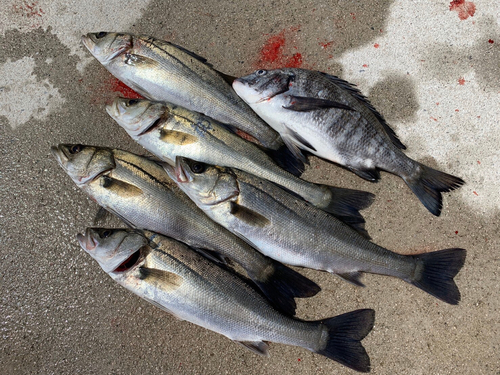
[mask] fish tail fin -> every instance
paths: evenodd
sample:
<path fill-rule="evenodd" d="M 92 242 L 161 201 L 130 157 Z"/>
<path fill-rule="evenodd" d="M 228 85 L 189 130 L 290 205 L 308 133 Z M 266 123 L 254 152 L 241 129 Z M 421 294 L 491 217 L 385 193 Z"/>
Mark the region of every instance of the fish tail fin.
<path fill-rule="evenodd" d="M 361 340 L 366 337 L 373 327 L 375 316 L 375 311 L 371 309 L 360 309 L 321 321 L 328 328 L 328 336 L 326 344 L 322 349 L 316 350 L 316 353 L 323 355 L 344 365 L 359 372 L 370 372 L 370 359 L 365 349 L 361 344 Z"/>
<path fill-rule="evenodd" d="M 318 285 L 304 276 L 292 269 L 278 262 L 274 262 L 274 268 L 272 274 L 268 275 L 265 279 L 261 281 L 253 279 L 263 293 L 272 303 L 275 308 L 288 315 L 292 316 L 295 314 L 296 304 L 293 298 L 300 298 L 311 297 L 317 294 L 321 289 Z"/>
<path fill-rule="evenodd" d="M 413 277 L 409 282 L 428 293 L 445 302 L 455 305 L 460 301 L 460 293 L 458 288 L 453 279 L 463 266 L 466 258 L 466 250 L 459 248 L 453 248 L 432 252 L 412 256 L 417 259 L 417 267 Z"/>
<path fill-rule="evenodd" d="M 420 173 L 415 177 L 405 178 L 405 181 L 413 192 L 419 199 L 424 206 L 435 216 L 439 216 L 442 209 L 442 197 L 441 192 L 448 192 L 458 188 L 465 183 L 461 178 L 434 169 L 419 163 L 419 169 Z"/>
<path fill-rule="evenodd" d="M 280 167 L 290 173 L 299 178 L 305 170 L 305 163 L 309 164 L 308 163 L 307 159 L 304 155 L 305 161 L 301 159 L 296 157 L 294 153 L 284 144 L 277 150 L 269 149 L 265 149 L 265 151 L 270 158 Z"/>
<path fill-rule="evenodd" d="M 322 185 L 324 189 L 328 190 L 330 194 L 330 199 L 326 207 L 319 207 L 331 214 L 346 224 L 350 226 L 365 237 L 371 239 L 364 227 L 365 220 L 359 211 L 370 206 L 373 202 L 375 195 L 371 193 L 363 191 L 350 189 L 340 188 L 326 185 Z"/>

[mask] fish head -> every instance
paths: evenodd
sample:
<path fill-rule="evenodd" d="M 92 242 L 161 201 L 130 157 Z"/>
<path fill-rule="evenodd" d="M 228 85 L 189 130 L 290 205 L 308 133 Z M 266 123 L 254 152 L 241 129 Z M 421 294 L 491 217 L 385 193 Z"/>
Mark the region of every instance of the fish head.
<path fill-rule="evenodd" d="M 186 194 L 200 207 L 216 205 L 236 198 L 239 194 L 238 184 L 235 175 L 230 169 L 216 166 L 209 165 L 178 156 L 175 162 L 175 167 L 168 165 L 163 165 L 169 175 Z"/>
<path fill-rule="evenodd" d="M 152 101 L 145 99 L 138 99 L 116 98 L 112 104 L 106 106 L 106 110 L 109 115 L 133 137 L 139 136 L 155 128 L 163 118 L 168 116 L 168 106 L 164 103 Z"/>
<path fill-rule="evenodd" d="M 81 37 L 82 42 L 85 46 L 96 59 L 103 64 L 107 64 L 117 57 L 128 52 L 133 47 L 133 35 L 122 33 L 102 32 L 90 33 Z"/>
<path fill-rule="evenodd" d="M 102 147 L 88 146 L 77 144 L 59 144 L 61 145 L 51 147 L 51 151 L 59 164 L 78 186 L 83 185 L 93 180 L 100 175 L 115 168 L 116 166 L 113 154 L 111 149 Z"/>
<path fill-rule="evenodd" d="M 257 104 L 271 99 L 275 96 L 288 91 L 296 77 L 294 71 L 287 69 L 268 70 L 260 69 L 249 75 L 235 79 L 233 82 L 233 88 L 240 97 L 248 104 Z"/>
<path fill-rule="evenodd" d="M 138 262 L 140 258 L 140 250 L 149 243 L 148 239 L 142 234 L 136 230 L 128 229 L 87 228 L 84 234 L 78 233 L 77 239 L 81 247 L 98 262 L 102 269 L 107 273 L 118 273 L 126 271 L 135 266 Z"/>

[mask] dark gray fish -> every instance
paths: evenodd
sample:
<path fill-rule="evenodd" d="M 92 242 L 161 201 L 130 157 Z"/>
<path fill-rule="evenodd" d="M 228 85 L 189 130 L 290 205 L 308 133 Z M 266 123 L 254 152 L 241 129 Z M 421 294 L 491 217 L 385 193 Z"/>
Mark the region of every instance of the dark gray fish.
<path fill-rule="evenodd" d="M 267 355 L 268 347 L 266 341 L 298 346 L 325 356 L 357 371 L 366 372 L 370 371 L 370 360 L 360 341 L 372 330 L 374 322 L 374 311 L 368 309 L 355 311 L 331 318 L 317 321 L 306 321 L 285 316 L 271 307 L 264 298 L 240 278 L 209 261 L 178 241 L 150 232 L 136 233 L 124 230 L 88 228 L 85 235 L 79 233 L 77 237 L 82 248 L 94 258 L 117 283 L 181 320 L 185 320 L 223 335 L 257 353 Z"/>
<path fill-rule="evenodd" d="M 465 262 L 466 250 L 456 248 L 415 255 L 398 254 L 377 245 L 364 238 L 351 228 L 335 218 L 297 198 L 275 185 L 267 181 L 239 170 L 205 165 L 178 157 L 175 169 L 170 166 L 165 167 L 170 176 L 176 179 L 179 187 L 210 217 L 233 233 L 241 237 L 264 254 L 286 264 L 331 272 L 357 285 L 363 286 L 359 280 L 362 272 L 372 273 L 397 277 L 450 304 L 457 304 L 460 299 L 460 293 L 453 279 Z"/>
<path fill-rule="evenodd" d="M 278 132 L 294 154 L 300 157 L 301 149 L 323 158 L 347 167 L 359 176 L 370 181 L 377 181 L 380 177 L 379 170 L 384 170 L 401 177 L 423 204 L 433 214 L 439 217 L 442 207 L 442 193 L 456 189 L 464 183 L 462 179 L 430 168 L 406 156 L 401 150 L 406 148 L 400 141 L 381 115 L 355 87 L 342 79 L 320 72 L 294 68 L 267 70 L 259 70 L 249 75 L 235 80 L 232 85 L 238 95 L 265 121 Z"/>
<path fill-rule="evenodd" d="M 125 151 L 100 147 L 77 145 L 60 145 L 52 148 L 52 152 L 61 166 L 81 189 L 107 210 L 115 214 L 132 227 L 150 230 L 172 237 L 193 247 L 215 260 L 223 261 L 228 257 L 242 266 L 249 276 L 270 300 L 281 310 L 293 315 L 296 307 L 294 297 L 307 297 L 315 295 L 321 289 L 316 284 L 293 270 L 273 260 L 266 257 L 210 219 L 184 194 L 168 176 L 161 166 L 150 160 Z"/>

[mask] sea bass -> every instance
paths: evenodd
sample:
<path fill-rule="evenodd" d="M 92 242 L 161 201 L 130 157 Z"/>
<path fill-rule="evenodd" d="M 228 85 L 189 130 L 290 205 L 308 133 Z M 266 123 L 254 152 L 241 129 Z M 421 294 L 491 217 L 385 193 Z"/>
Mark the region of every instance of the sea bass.
<path fill-rule="evenodd" d="M 178 318 L 219 333 L 259 354 L 267 355 L 269 342 L 298 346 L 323 355 L 355 370 L 365 372 L 370 371 L 370 360 L 360 341 L 372 330 L 374 322 L 374 311 L 369 309 L 358 310 L 335 317 L 318 321 L 305 321 L 288 317 L 273 309 L 264 298 L 240 278 L 206 259 L 178 241 L 150 232 L 139 233 L 123 230 L 89 228 L 84 235 L 79 233 L 77 238 L 82 248 L 96 260 L 112 279 L 127 289 Z"/>
<path fill-rule="evenodd" d="M 297 156 L 301 155 L 300 149 L 344 166 L 366 180 L 377 181 L 380 177 L 379 170 L 384 170 L 401 177 L 423 204 L 433 214 L 439 217 L 442 207 L 442 193 L 456 189 L 464 183 L 462 179 L 430 168 L 406 156 L 401 150 L 406 148 L 386 122 L 359 90 L 349 83 L 337 77 L 320 72 L 293 68 L 266 71 L 259 70 L 247 76 L 235 80 L 232 85 L 238 95 L 263 119 L 278 132 L 289 147 Z"/>
<path fill-rule="evenodd" d="M 138 143 L 164 161 L 174 166 L 176 157 L 180 156 L 206 163 L 240 169 L 278 184 L 295 193 L 314 205 L 332 214 L 368 236 L 363 227 L 365 221 L 358 211 L 367 207 L 373 201 L 373 194 L 361 191 L 314 184 L 296 177 L 277 166 L 265 152 L 255 145 L 239 137 L 230 131 L 222 124 L 206 116 L 172 104 L 143 100 L 118 98 L 105 109 L 129 134 Z"/>
<path fill-rule="evenodd" d="M 266 255 L 286 264 L 322 270 L 337 274 L 343 278 L 356 284 L 362 286 L 360 280 L 361 272 L 366 272 L 397 277 L 450 304 L 457 304 L 460 299 L 460 293 L 453 279 L 465 262 L 466 250 L 456 248 L 415 255 L 405 255 L 394 253 L 367 240 L 342 222 L 286 192 L 272 183 L 238 170 L 205 165 L 182 158 L 177 158 L 176 167 L 166 166 L 166 170 L 184 192 L 215 221 L 242 238 Z"/>
<path fill-rule="evenodd" d="M 123 33 L 116 33 L 98 32 L 82 36 L 82 42 L 97 60 L 102 63 L 107 70 L 117 78 L 148 99 L 170 102 L 204 114 L 224 123 L 226 123 L 251 135 L 268 148 L 277 149 L 284 145 L 278 134 L 256 115 L 236 94 L 227 81 L 202 58 L 193 53 L 171 43 L 146 36 L 139 36 Z"/>
<path fill-rule="evenodd" d="M 61 145 L 52 148 L 52 152 L 61 166 L 79 187 L 101 206 L 115 214 L 132 227 L 158 232 L 181 241 L 214 258 L 230 258 L 243 267 L 248 275 L 277 307 L 293 315 L 296 305 L 293 297 L 306 297 L 315 295 L 320 289 L 316 284 L 293 270 L 273 260 L 266 257 L 210 219 L 182 192 L 159 165 L 149 159 L 124 151 L 102 147 L 75 145 Z"/>

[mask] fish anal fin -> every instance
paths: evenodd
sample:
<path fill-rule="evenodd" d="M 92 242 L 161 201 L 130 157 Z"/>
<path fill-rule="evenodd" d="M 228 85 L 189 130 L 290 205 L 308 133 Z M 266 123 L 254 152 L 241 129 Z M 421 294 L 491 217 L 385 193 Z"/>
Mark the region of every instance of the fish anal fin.
<path fill-rule="evenodd" d="M 174 273 L 168 271 L 151 268 L 144 267 L 140 267 L 140 277 L 142 280 L 146 280 L 150 283 L 155 284 L 156 287 L 167 292 L 173 291 L 177 289 L 182 285 L 183 279 L 182 277 Z"/>
<path fill-rule="evenodd" d="M 253 352 L 260 355 L 267 356 L 268 356 L 268 346 L 265 342 L 261 341 L 254 342 L 248 341 L 234 341 L 242 345 Z"/>
<path fill-rule="evenodd" d="M 216 263 L 227 265 L 228 265 L 228 261 L 226 257 L 215 251 L 206 249 L 196 248 L 196 251 L 208 259 Z"/>
<path fill-rule="evenodd" d="M 350 168 L 351 171 L 360 177 L 371 182 L 377 182 L 380 178 L 380 172 L 376 169 L 358 169 Z"/>
<path fill-rule="evenodd" d="M 196 137 L 192 135 L 182 132 L 172 130 L 168 130 L 162 129 L 160 133 L 160 139 L 165 142 L 170 144 L 179 145 L 181 146 L 195 143 L 198 141 Z"/>
<path fill-rule="evenodd" d="M 248 208 L 238 204 L 234 202 L 231 202 L 230 214 L 231 214 L 249 225 L 256 227 L 264 227 L 270 223 L 269 219 L 258 213 Z"/>
<path fill-rule="evenodd" d="M 287 106 L 283 106 L 284 109 L 292 110 L 294 111 L 303 112 L 321 109 L 328 109 L 332 108 L 348 110 L 353 110 L 350 106 L 334 101 L 326 99 L 308 97 L 294 96 L 289 96 L 291 103 Z"/>
<path fill-rule="evenodd" d="M 360 280 L 362 273 L 360 272 L 350 272 L 348 273 L 338 273 L 337 275 L 346 281 L 351 283 L 357 286 L 363 287 L 365 286 Z"/>

